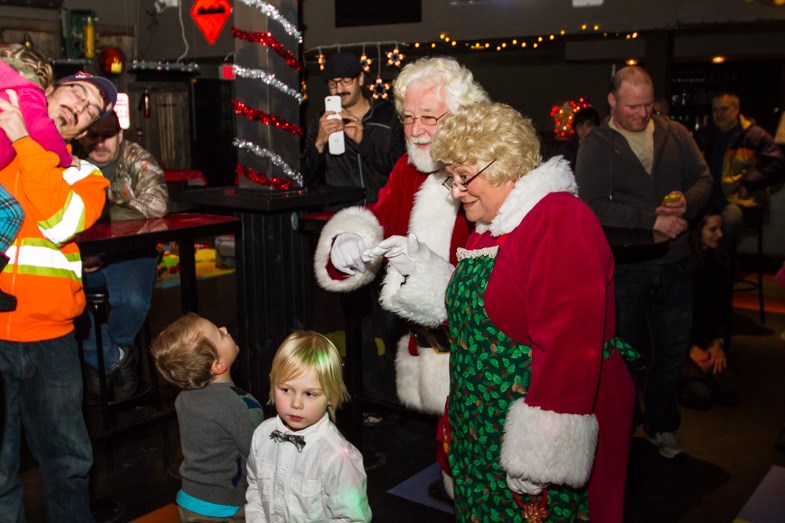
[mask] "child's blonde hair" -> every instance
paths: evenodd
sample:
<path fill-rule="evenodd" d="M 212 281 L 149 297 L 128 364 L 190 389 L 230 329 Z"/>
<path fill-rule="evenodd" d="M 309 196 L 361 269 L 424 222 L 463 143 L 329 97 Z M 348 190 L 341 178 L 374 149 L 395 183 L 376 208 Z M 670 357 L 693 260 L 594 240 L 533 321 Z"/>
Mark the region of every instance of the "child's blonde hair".
<path fill-rule="evenodd" d="M 182 389 L 198 389 L 206 386 L 213 380 L 212 364 L 219 359 L 218 349 L 202 332 L 199 323 L 207 320 L 194 313 L 189 312 L 173 322 L 160 333 L 152 343 L 150 349 L 155 361 L 155 365 L 161 375 L 170 383 Z"/>
<path fill-rule="evenodd" d="M 290 379 L 298 377 L 309 369 L 313 369 L 328 401 L 328 410 L 331 420 L 335 422 L 335 411 L 340 405 L 349 400 L 349 396 L 343 378 L 341 359 L 337 349 L 331 341 L 321 334 L 311 331 L 295 331 L 285 339 L 277 351 L 273 359 L 270 375 L 270 395 L 269 404 L 274 404 L 275 392 L 278 385 Z"/>
<path fill-rule="evenodd" d="M 41 54 L 36 51 L 21 44 L 15 43 L 0 43 L 0 60 L 5 62 L 30 81 L 35 83 L 45 90 L 53 84 L 53 71 L 51 66 Z"/>

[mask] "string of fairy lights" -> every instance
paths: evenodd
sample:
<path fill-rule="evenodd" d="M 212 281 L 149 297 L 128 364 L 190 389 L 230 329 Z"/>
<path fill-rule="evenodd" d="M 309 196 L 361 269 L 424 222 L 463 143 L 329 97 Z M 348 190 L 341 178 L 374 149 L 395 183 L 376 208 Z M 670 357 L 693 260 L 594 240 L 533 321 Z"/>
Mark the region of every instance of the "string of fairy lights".
<path fill-rule="evenodd" d="M 316 63 L 321 71 L 331 50 L 361 49 L 360 61 L 364 72 L 369 73 L 376 64 L 376 81 L 367 82 L 367 88 L 374 99 L 388 99 L 390 86 L 383 78 L 381 65 L 385 65 L 390 69 L 398 69 L 403 66 L 406 56 L 401 49 L 408 49 L 416 56 L 432 52 L 455 52 L 460 49 L 481 52 L 501 52 L 517 50 L 535 50 L 540 49 L 567 37 L 590 35 L 594 38 L 636 40 L 640 34 L 636 31 L 623 33 L 602 31 L 599 24 L 584 24 L 579 26 L 575 32 L 569 33 L 564 29 L 554 33 L 496 39 L 470 40 L 461 40 L 453 38 L 445 32 L 439 34 L 438 40 L 423 42 L 375 41 L 338 44 L 311 48 L 303 53 L 303 63 Z M 376 48 L 375 63 L 373 53 L 367 50 Z M 303 93 L 307 86 L 302 82 Z M 627 63 L 632 64 L 636 61 L 632 59 Z"/>
<path fill-rule="evenodd" d="M 362 48 L 361 61 L 366 72 L 370 70 L 373 63 L 372 58 L 366 54 L 366 48 L 376 46 L 390 48 L 385 52 L 388 64 L 399 68 L 405 57 L 399 49 L 404 48 L 426 52 L 430 49 L 437 50 L 454 51 L 458 48 L 464 48 L 473 51 L 493 51 L 500 52 L 521 49 L 537 49 L 563 38 L 590 35 L 603 38 L 632 40 L 637 39 L 640 34 L 636 31 L 623 33 L 602 31 L 599 24 L 582 24 L 576 32 L 568 33 L 566 29 L 553 33 L 530 36 L 520 36 L 504 38 L 460 40 L 450 37 L 445 31 L 439 34 L 438 40 L 427 42 L 406 42 L 396 41 L 347 43 L 314 47 L 304 52 L 305 62 L 310 63 L 317 62 L 322 69 L 326 56 L 324 50 L 337 49 Z"/>
<path fill-rule="evenodd" d="M 300 72 L 305 64 L 316 63 L 322 71 L 329 52 L 333 50 L 357 49 L 362 51 L 359 58 L 364 73 L 370 73 L 376 65 L 376 80 L 366 83 L 373 99 L 385 99 L 389 97 L 390 83 L 383 78 L 382 69 L 383 65 L 390 69 L 399 69 L 404 65 L 408 54 L 420 55 L 432 52 L 454 52 L 461 48 L 479 52 L 493 51 L 500 52 L 515 50 L 537 50 L 568 36 L 566 29 L 556 33 L 533 36 L 485 40 L 458 40 L 445 33 L 440 33 L 438 39 L 431 42 L 418 42 L 380 41 L 348 43 L 317 47 L 304 52 L 302 62 L 296 58 L 296 50 L 289 50 L 268 32 L 255 32 L 233 26 L 232 37 L 269 48 L 284 59 L 288 66 Z M 264 158 L 283 172 L 285 178 L 272 176 L 238 163 L 235 170 L 238 176 L 242 176 L 259 185 L 281 190 L 287 190 L 292 187 L 303 187 L 302 174 L 292 169 L 278 154 L 255 143 L 236 137 L 232 143 L 236 148 L 247 151 L 260 158 Z M 270 72 L 234 64 L 231 70 L 236 77 L 261 82 L 290 96 L 300 104 L 307 98 L 307 83 L 302 79 L 298 89 L 289 86 Z M 260 109 L 248 106 L 241 100 L 232 100 L 233 109 L 236 114 L 263 125 L 274 127 L 297 136 L 302 136 L 303 132 L 299 126 Z M 554 106 L 552 113 L 556 124 L 554 132 L 562 138 L 572 133 L 571 124 L 572 118 L 577 111 L 591 105 L 588 100 L 582 98 L 577 101 L 569 101 L 560 106 Z M 247 5 L 255 8 L 280 25 L 288 35 L 294 37 L 298 43 L 302 43 L 302 34 L 293 22 L 286 19 L 274 6 L 261 0 L 239 0 Z M 582 24 L 579 31 L 570 35 L 590 34 L 604 38 L 622 38 L 630 40 L 638 37 L 637 31 L 625 34 L 600 32 L 600 25 Z"/>

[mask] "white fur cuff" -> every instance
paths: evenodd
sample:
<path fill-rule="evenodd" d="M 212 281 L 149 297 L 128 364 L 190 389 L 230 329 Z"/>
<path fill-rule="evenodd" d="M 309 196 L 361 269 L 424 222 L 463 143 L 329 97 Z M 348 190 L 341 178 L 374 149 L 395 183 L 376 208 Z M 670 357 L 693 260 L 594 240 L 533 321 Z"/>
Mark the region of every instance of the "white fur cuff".
<path fill-rule="evenodd" d="M 593 463 L 598 434 L 598 424 L 595 415 L 562 414 L 529 406 L 523 401 L 516 401 L 509 410 L 506 422 L 501 454 L 501 466 L 510 475 L 543 484 L 564 484 L 577 488 L 583 486 L 588 480 Z"/>
<path fill-rule="evenodd" d="M 358 288 L 372 281 L 375 277 L 382 263 L 381 258 L 366 264 L 366 271 L 362 273 L 357 273 L 342 280 L 335 280 L 329 275 L 327 268 L 330 263 L 330 254 L 334 237 L 341 233 L 350 232 L 357 234 L 361 237 L 367 248 L 371 248 L 377 245 L 383 238 L 383 230 L 374 214 L 362 207 L 350 207 L 340 211 L 325 224 L 318 241 L 314 256 L 314 272 L 318 283 L 326 290 L 336 292 L 347 292 Z"/>
<path fill-rule="evenodd" d="M 380 302 L 384 308 L 418 324 L 433 327 L 438 326 L 446 320 L 447 316 L 445 301 L 445 293 L 454 269 L 448 262 L 432 252 L 428 252 L 427 256 L 416 265 L 413 273 L 404 279 L 392 265 L 388 265 L 387 272 L 380 296 Z"/>

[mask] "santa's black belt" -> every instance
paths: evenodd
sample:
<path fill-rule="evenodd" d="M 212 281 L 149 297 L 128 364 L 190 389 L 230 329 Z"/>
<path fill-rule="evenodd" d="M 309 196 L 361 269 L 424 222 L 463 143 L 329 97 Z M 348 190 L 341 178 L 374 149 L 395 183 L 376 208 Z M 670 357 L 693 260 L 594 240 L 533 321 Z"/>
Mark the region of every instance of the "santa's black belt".
<path fill-rule="evenodd" d="M 407 323 L 409 334 L 413 337 L 419 346 L 424 347 L 431 347 L 436 353 L 450 353 L 450 342 L 449 338 L 448 327 L 443 324 L 436 328 L 432 328 L 408 322 Z"/>

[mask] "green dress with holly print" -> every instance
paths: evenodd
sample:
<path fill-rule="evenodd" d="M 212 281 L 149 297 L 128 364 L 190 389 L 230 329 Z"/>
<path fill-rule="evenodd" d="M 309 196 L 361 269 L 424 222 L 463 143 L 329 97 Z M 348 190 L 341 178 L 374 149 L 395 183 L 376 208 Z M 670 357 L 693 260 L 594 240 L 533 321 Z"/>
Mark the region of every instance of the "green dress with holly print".
<path fill-rule="evenodd" d="M 495 327 L 486 314 L 484 306 L 485 289 L 493 268 L 498 246 L 471 251 L 459 250 L 459 262 L 447 290 L 446 298 L 451 341 L 450 370 L 450 393 L 448 407 L 450 430 L 449 462 L 455 482 L 455 513 L 458 521 L 481 522 L 514 521 L 543 522 L 588 521 L 588 496 L 585 488 L 578 489 L 553 484 L 536 496 L 516 495 L 507 487 L 505 471 L 500 468 L 501 443 L 507 414 L 513 402 L 525 398 L 531 378 L 532 347 L 516 343 Z"/>

